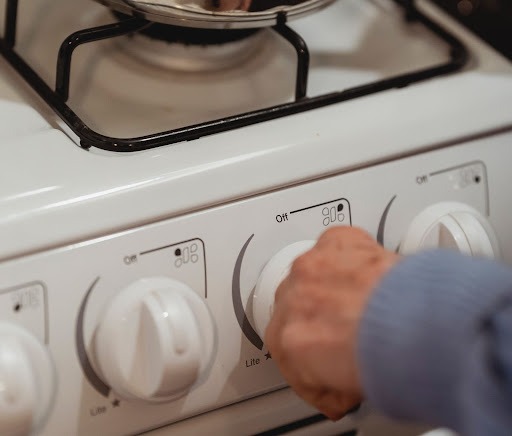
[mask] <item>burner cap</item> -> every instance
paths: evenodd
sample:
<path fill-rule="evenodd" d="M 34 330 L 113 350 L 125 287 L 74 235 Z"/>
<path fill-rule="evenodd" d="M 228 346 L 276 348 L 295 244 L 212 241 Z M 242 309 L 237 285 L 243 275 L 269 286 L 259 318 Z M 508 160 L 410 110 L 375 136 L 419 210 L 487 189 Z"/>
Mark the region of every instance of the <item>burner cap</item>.
<path fill-rule="evenodd" d="M 176 43 L 188 45 L 205 46 L 224 44 L 239 41 L 251 36 L 261 29 L 203 29 L 199 28 L 183 27 L 168 24 L 154 23 L 153 24 L 138 32 L 153 39 L 164 41 L 171 43 Z M 119 19 L 125 19 L 131 17 L 116 11 L 112 11 L 115 16 Z"/>
<path fill-rule="evenodd" d="M 178 72 L 189 72 L 202 73 L 222 70 L 242 64 L 257 52 L 267 40 L 268 33 L 263 29 L 205 29 L 189 28 L 158 23 L 153 23 L 146 28 L 119 41 L 119 46 L 132 57 L 148 65 Z M 113 11 L 114 15 L 119 19 L 126 19 L 126 15 Z"/>

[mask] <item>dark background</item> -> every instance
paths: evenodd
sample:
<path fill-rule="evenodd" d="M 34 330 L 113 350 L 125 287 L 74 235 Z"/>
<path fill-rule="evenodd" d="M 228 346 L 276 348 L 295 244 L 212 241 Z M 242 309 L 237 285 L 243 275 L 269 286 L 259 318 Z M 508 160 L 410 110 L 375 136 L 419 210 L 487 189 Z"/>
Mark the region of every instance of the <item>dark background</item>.
<path fill-rule="evenodd" d="M 467 27 L 512 60 L 512 0 L 432 0 L 438 5 L 455 17 Z"/>

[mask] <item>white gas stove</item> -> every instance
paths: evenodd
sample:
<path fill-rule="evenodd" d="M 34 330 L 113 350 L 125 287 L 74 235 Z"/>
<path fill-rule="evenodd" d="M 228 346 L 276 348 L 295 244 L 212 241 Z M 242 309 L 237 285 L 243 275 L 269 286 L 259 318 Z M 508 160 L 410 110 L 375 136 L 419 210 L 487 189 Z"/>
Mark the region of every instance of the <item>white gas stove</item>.
<path fill-rule="evenodd" d="M 67 46 L 112 34 L 115 19 L 104 5 L 88 0 L 12 0 L 0 2 L 0 10 L 6 13 L 2 54 L 0 73 L 0 419 L 1 435 L 129 435 L 150 432 L 155 435 L 332 434 L 377 436 L 418 434 L 419 429 L 388 422 L 364 407 L 337 423 L 329 423 L 287 389 L 261 338 L 261 314 L 253 308 L 253 291 L 262 270 L 275 253 L 297 241 L 312 240 L 333 224 L 362 226 L 388 248 L 448 245 L 466 252 L 493 255 L 512 265 L 511 198 L 507 181 L 512 161 L 512 63 L 427 1 L 420 1 L 405 21 L 403 7 L 390 0 L 340 0 L 311 15 L 258 32 L 220 47 L 186 46 L 151 40 L 145 35 L 126 36 L 80 45 L 67 71 L 71 51 L 58 53 L 60 44 L 72 33 L 104 25 L 99 31 L 76 33 Z M 143 18 L 123 18 L 119 33 L 149 27 Z M 303 39 L 311 56 L 304 55 Z"/>

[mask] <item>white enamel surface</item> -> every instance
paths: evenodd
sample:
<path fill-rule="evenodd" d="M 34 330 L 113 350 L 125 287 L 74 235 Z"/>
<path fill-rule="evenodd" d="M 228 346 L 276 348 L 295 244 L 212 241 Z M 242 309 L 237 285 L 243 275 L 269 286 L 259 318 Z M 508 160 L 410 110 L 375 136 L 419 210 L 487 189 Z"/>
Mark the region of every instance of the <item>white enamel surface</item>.
<path fill-rule="evenodd" d="M 267 327 L 273 313 L 274 301 L 276 290 L 289 273 L 291 266 L 296 258 L 308 251 L 314 246 L 315 241 L 308 240 L 306 241 L 299 241 L 283 248 L 270 259 L 262 271 L 256 284 L 253 296 L 253 313 L 255 328 L 261 338 L 263 338 Z"/>
<path fill-rule="evenodd" d="M 95 337 L 95 351 L 100 373 L 105 380 L 122 398 L 130 400 L 135 399 L 152 402 L 169 401 L 181 395 L 195 383 L 211 362 L 214 344 L 214 326 L 209 312 L 203 301 L 185 284 L 172 279 L 155 277 L 139 280 L 121 291 L 109 304 L 108 308 L 102 316 Z"/>
<path fill-rule="evenodd" d="M 46 349 L 38 340 L 24 329 L 12 324 L 1 321 L 0 326 L 0 434 L 7 436 L 28 436 L 38 431 L 46 420 L 53 404 L 55 389 L 55 376 L 52 362 Z"/>
<path fill-rule="evenodd" d="M 500 258 L 500 252 L 497 238 L 491 225 L 481 213 L 467 205 L 455 202 L 446 202 L 432 205 L 421 212 L 412 222 L 408 229 L 400 248 L 401 254 L 411 254 L 421 249 L 436 248 L 444 248 L 453 249 L 467 255 L 492 258 Z"/>
<path fill-rule="evenodd" d="M 28 87 L 20 83 L 20 79 L 4 59 L 0 56 L 0 152 L 10 152 L 12 142 L 29 135 L 46 131 L 51 129 L 50 123 L 37 111 L 43 107 L 40 102 L 37 102 L 30 99 L 33 95 L 32 91 L 28 91 Z M 5 158 L 2 158 L 3 164 L 6 164 Z"/>
<path fill-rule="evenodd" d="M 45 131 L 50 129 L 49 125 L 44 119 L 36 110 L 23 103 L 13 102 L 5 100 L 0 100 L 0 112 L 2 115 L 0 119 L 0 140 L 5 141 L 15 141 L 20 137 L 24 137 L 28 133 Z M 0 144 L 0 151 L 2 147 Z"/>

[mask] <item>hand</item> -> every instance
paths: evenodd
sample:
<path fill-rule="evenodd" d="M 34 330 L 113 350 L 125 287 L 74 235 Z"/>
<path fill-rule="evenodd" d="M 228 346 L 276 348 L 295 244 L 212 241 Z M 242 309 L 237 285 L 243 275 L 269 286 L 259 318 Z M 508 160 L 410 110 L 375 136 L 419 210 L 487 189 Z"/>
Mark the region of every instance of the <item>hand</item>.
<path fill-rule="evenodd" d="M 213 5 L 211 9 L 217 11 L 235 11 L 233 10 L 242 11 L 247 11 L 252 3 L 252 0 L 219 0 L 215 1 L 212 1 L 212 5 Z"/>
<path fill-rule="evenodd" d="M 340 419 L 351 409 L 362 401 L 363 395 L 356 357 L 356 347 L 358 327 L 362 314 L 375 286 L 384 274 L 399 260 L 399 256 L 382 248 L 364 231 L 349 227 L 331 228 L 322 235 L 313 249 L 301 256 L 293 263 L 290 274 L 277 289 L 273 316 L 266 331 L 265 343 L 288 383 L 300 396 L 332 420 Z"/>

